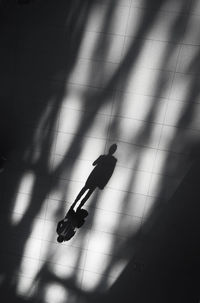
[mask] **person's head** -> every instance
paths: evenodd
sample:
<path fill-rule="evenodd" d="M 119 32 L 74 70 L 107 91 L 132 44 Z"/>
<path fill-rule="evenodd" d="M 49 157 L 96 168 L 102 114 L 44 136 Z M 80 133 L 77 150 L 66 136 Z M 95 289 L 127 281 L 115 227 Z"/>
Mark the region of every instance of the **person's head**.
<path fill-rule="evenodd" d="M 111 145 L 109 149 L 109 154 L 111 155 L 115 153 L 113 152 L 115 152 L 117 148 L 117 144 L 112 144 L 114 145 Z"/>
<path fill-rule="evenodd" d="M 57 238 L 57 242 L 62 243 L 64 241 L 64 237 L 61 235 L 60 234 Z"/>

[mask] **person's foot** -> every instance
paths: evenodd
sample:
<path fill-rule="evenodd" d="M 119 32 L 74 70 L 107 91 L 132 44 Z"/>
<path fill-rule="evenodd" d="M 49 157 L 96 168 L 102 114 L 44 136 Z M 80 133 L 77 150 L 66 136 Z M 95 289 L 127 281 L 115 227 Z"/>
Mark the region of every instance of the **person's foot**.
<path fill-rule="evenodd" d="M 70 209 L 74 209 L 75 205 L 76 207 L 77 202 L 75 202 L 71 205 Z"/>
<path fill-rule="evenodd" d="M 81 206 L 80 204 L 77 208 L 76 212 L 80 211 L 81 210 Z"/>
<path fill-rule="evenodd" d="M 57 242 L 62 243 L 64 241 L 64 237 L 61 235 L 60 234 L 57 238 Z"/>

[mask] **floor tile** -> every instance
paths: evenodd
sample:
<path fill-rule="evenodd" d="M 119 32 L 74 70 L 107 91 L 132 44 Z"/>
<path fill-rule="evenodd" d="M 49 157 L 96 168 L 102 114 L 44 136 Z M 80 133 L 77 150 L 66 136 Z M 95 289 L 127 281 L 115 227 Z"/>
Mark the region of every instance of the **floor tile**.
<path fill-rule="evenodd" d="M 186 44 L 190 44 L 199 45 L 199 16 L 197 15 L 191 15 L 188 21 L 187 27 L 185 32 L 185 36 L 183 42 Z"/>
<path fill-rule="evenodd" d="M 129 11 L 128 7 L 126 7 L 118 6 L 114 7 L 112 14 L 109 17 L 109 26 L 104 27 L 104 22 L 106 15 L 107 6 L 105 5 L 100 5 L 96 6 L 88 21 L 87 30 L 90 31 L 104 33 L 104 32 L 109 33 L 122 35 L 125 34 L 126 24 Z"/>
<path fill-rule="evenodd" d="M 199 74 L 198 68 L 197 67 L 199 64 L 200 60 L 199 58 L 200 46 L 196 45 L 182 45 L 180 51 L 180 53 L 178 59 L 177 68 L 177 72 L 184 74 L 184 73 L 195 74 Z"/>
<path fill-rule="evenodd" d="M 127 94 L 119 93 L 117 97 L 116 98 L 113 108 L 113 114 L 118 114 L 124 117 L 145 121 L 161 123 L 163 122 L 166 109 L 166 107 L 167 99 L 148 96 L 138 94 L 130 93 Z"/>
<path fill-rule="evenodd" d="M 152 148 L 156 148 L 158 145 L 162 128 L 163 127 L 159 124 L 151 123 L 147 123 L 137 120 L 133 119 L 121 118 L 116 117 L 113 123 L 115 127 L 110 135 L 110 139 L 124 142 L 141 146 L 144 146 Z"/>
<path fill-rule="evenodd" d="M 86 271 L 84 273 L 82 286 L 85 291 L 91 291 L 95 290 L 95 288 L 99 289 L 99 291 L 104 292 L 112 285 L 114 279 L 111 277 L 109 277 L 97 274 L 92 272 Z M 104 285 L 100 287 L 102 280 Z"/>
<path fill-rule="evenodd" d="M 89 86 L 67 83 L 66 93 L 63 98 L 62 102 L 62 106 L 65 107 L 76 110 L 80 110 L 90 112 L 97 112 L 100 114 L 110 114 L 113 100 L 113 92 L 106 92 L 106 99 L 104 98 L 105 93 L 103 89 L 99 88 L 96 88 Z"/>
<path fill-rule="evenodd" d="M 155 69 L 160 69 L 168 71 L 174 71 L 175 67 L 176 67 L 176 63 L 180 48 L 179 44 L 174 43 L 170 43 L 165 41 L 145 39 L 138 39 L 138 44 L 141 44 L 141 49 L 139 54 L 138 55 L 136 63 L 137 66 Z M 125 55 L 131 46 L 132 41 L 133 43 L 133 38 L 129 37 L 126 37 L 124 47 L 124 55 Z M 135 40 L 136 42 L 137 44 L 137 40 Z"/>
<path fill-rule="evenodd" d="M 170 95 L 170 98 L 180 100 L 186 102 L 190 99 L 191 90 L 193 93 L 193 89 L 194 91 L 195 87 L 193 87 L 193 82 L 192 82 L 194 78 L 193 75 L 189 74 L 186 74 L 176 73 L 173 80 L 172 87 Z M 197 96 L 195 99 L 194 101 L 194 97 L 192 101 L 200 102 L 199 101 L 195 101 L 199 99 Z"/>
<path fill-rule="evenodd" d="M 130 72 L 130 75 L 125 83 L 122 82 L 122 86 L 121 87 L 122 91 L 126 91 L 130 93 L 141 94 L 152 96 L 157 96 L 165 98 L 167 98 L 169 95 L 170 90 L 172 81 L 172 74 L 171 72 L 163 71 L 157 69 L 141 68 L 137 67 Z M 123 80 L 125 76 L 125 73 L 122 77 Z M 161 91 L 161 87 L 162 85 L 162 89 Z"/>
<path fill-rule="evenodd" d="M 89 31 L 85 33 L 84 39 L 82 43 L 79 55 L 80 58 L 99 60 L 117 63 L 119 62 L 121 58 L 122 50 L 124 43 L 124 38 L 121 36 L 117 36 L 117 35 L 97 33 Z"/>

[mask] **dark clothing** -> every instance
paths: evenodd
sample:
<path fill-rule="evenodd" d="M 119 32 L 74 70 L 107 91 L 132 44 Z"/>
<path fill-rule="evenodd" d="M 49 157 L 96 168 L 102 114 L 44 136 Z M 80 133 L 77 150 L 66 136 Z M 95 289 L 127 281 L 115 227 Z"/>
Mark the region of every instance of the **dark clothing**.
<path fill-rule="evenodd" d="M 110 147 L 108 154 L 99 156 L 93 163 L 94 168 L 90 174 L 84 186 L 79 193 L 76 198 L 73 204 L 72 203 L 72 208 L 74 208 L 76 204 L 82 197 L 85 193 L 87 191 L 86 195 L 85 195 L 77 209 L 81 209 L 81 208 L 89 198 L 92 194 L 96 188 L 98 188 L 102 190 L 106 185 L 111 177 L 115 168 L 117 160 L 113 155 L 118 145 L 114 144 Z"/>
<path fill-rule="evenodd" d="M 63 240 L 66 241 L 70 240 L 75 234 L 76 233 L 75 229 L 71 223 L 72 222 L 62 220 L 62 221 L 59 222 L 57 228 L 57 234 L 63 236 Z"/>
<path fill-rule="evenodd" d="M 69 240 L 75 235 L 76 231 L 76 229 L 81 227 L 84 223 L 85 222 L 85 218 L 88 214 L 89 213 L 85 210 L 75 212 L 74 210 L 70 208 L 66 215 L 64 219 L 58 222 L 57 228 L 56 230 L 57 234 L 63 236 L 64 240 L 65 241 Z"/>
<path fill-rule="evenodd" d="M 102 155 L 96 160 L 95 160 L 93 164 L 95 167 L 90 174 L 86 182 L 85 187 L 90 189 L 98 187 L 99 189 L 103 189 L 105 187 L 109 180 L 112 175 L 113 171 L 114 171 L 117 160 L 115 157 L 109 154 L 107 155 Z"/>
<path fill-rule="evenodd" d="M 57 227 L 56 231 L 58 235 L 62 235 L 63 236 L 65 241 L 70 239 L 74 236 L 75 232 L 76 224 L 77 224 L 76 215 L 75 211 L 74 211 L 70 209 L 63 220 L 59 221 Z"/>

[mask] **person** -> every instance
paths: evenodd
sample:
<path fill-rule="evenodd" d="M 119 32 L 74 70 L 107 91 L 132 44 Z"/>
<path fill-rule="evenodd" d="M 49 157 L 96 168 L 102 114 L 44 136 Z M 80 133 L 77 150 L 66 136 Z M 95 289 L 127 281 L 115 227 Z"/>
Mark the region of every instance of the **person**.
<path fill-rule="evenodd" d="M 72 205 L 72 210 L 76 205 L 78 201 L 79 201 L 86 191 L 88 191 L 78 207 L 77 210 L 81 208 L 85 203 L 97 187 L 98 188 L 102 190 L 105 187 L 109 180 L 112 175 L 116 165 L 117 160 L 113 155 L 117 148 L 117 144 L 114 144 L 110 146 L 109 151 L 107 155 L 101 155 L 94 161 L 92 165 L 95 166 L 95 167 L 90 174 L 84 186 L 79 193 L 76 198 L 73 204 Z"/>
<path fill-rule="evenodd" d="M 76 229 L 81 227 L 84 223 L 85 222 L 85 218 L 88 216 L 88 212 L 84 209 L 77 210 L 76 212 L 71 208 L 70 208 L 66 215 L 64 219 L 58 222 L 56 231 L 58 235 L 57 240 L 60 243 L 64 241 L 70 240 L 75 234 L 76 233 Z"/>

